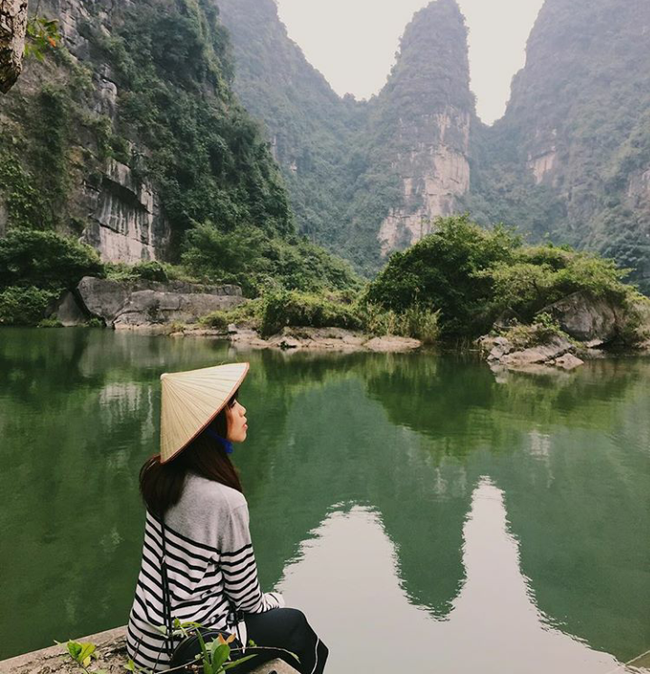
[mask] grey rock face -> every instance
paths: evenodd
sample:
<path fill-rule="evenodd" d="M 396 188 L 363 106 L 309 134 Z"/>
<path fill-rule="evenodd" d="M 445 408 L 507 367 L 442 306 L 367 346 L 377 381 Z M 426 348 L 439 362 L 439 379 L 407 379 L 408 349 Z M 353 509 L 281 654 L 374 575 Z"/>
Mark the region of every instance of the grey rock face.
<path fill-rule="evenodd" d="M 110 158 L 104 173 L 99 190 L 89 188 L 87 195 L 92 214 L 84 235 L 85 241 L 97 249 L 105 261 L 135 263 L 144 260 L 156 260 L 167 247 L 170 234 L 168 226 L 160 214 L 158 196 L 148 184 L 136 182 L 129 167 Z M 103 90 L 108 93 L 109 88 Z"/>
<path fill-rule="evenodd" d="M 167 291 L 141 290 L 132 293 L 129 299 L 121 309 L 113 324 L 115 328 L 168 323 L 174 321 L 193 323 L 200 317 L 217 310 L 223 310 L 231 308 L 243 302 L 243 298 L 231 295 L 221 294 L 195 293 L 180 293 Z"/>
<path fill-rule="evenodd" d="M 246 301 L 242 296 L 240 287 L 231 285 L 219 286 L 196 286 L 181 282 L 174 282 L 166 284 L 146 281 L 127 283 L 89 277 L 83 277 L 77 289 L 85 308 L 90 314 L 100 317 L 110 326 L 117 328 L 124 328 L 166 324 L 175 321 L 193 324 L 200 317 L 213 311 L 229 309 Z"/>
<path fill-rule="evenodd" d="M 68 291 L 62 299 L 56 311 L 55 318 L 65 327 L 71 327 L 83 325 L 87 322 L 88 316 L 79 305 L 73 293 Z"/>
<path fill-rule="evenodd" d="M 508 367 L 515 368 L 520 368 L 538 364 L 553 364 L 552 362 L 570 352 L 572 345 L 567 339 L 560 337 L 554 337 L 546 344 L 528 348 L 523 350 L 510 353 L 502 357 L 500 362 Z"/>
<path fill-rule="evenodd" d="M 118 316 L 121 309 L 129 299 L 131 292 L 128 286 L 124 283 L 91 277 L 84 277 L 80 282 L 77 289 L 85 308 L 90 314 L 102 318 L 108 325 L 112 325 L 114 319 Z"/>
<path fill-rule="evenodd" d="M 593 297 L 589 292 L 579 291 L 547 307 L 543 311 L 548 313 L 559 322 L 561 329 L 573 338 L 583 341 L 599 340 L 602 344 L 615 338 L 620 328 L 622 317 L 618 315 L 616 309 L 604 299 Z"/>

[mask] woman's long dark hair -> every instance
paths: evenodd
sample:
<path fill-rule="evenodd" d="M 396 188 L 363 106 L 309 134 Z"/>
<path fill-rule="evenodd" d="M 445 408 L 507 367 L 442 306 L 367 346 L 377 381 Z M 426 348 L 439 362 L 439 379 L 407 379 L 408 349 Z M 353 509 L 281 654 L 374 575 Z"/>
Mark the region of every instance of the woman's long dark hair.
<path fill-rule="evenodd" d="M 174 458 L 165 463 L 161 463 L 159 454 L 152 456 L 145 462 L 140 471 L 140 492 L 148 510 L 157 517 L 162 517 L 168 508 L 177 503 L 181 498 L 186 474 L 190 472 L 233 488 L 241 492 L 243 491 L 237 471 L 221 443 L 204 432 L 198 436 Z M 237 393 L 235 393 L 212 423 L 211 428 L 223 438 L 227 437 L 227 424 L 226 409 L 234 404 Z"/>

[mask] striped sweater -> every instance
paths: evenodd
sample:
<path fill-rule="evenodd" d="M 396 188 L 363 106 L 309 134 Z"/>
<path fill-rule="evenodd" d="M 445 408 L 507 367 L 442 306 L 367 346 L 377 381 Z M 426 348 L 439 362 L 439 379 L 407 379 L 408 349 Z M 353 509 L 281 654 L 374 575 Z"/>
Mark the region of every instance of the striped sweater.
<path fill-rule="evenodd" d="M 146 518 L 142 562 L 128 624 L 127 647 L 129 655 L 139 667 L 159 671 L 168 667 L 169 659 L 165 647 L 165 638 L 159 628 L 165 624 L 163 607 L 162 546 L 161 527 L 165 526 L 166 564 L 171 600 L 171 619 L 197 622 L 206 627 L 234 630 L 236 611 L 259 613 L 285 605 L 279 593 L 262 593 L 258 582 L 257 569 L 250 536 L 248 506 L 243 494 L 225 485 L 191 474 L 186 478 L 181 499 L 166 512 L 164 524 L 148 512 Z"/>

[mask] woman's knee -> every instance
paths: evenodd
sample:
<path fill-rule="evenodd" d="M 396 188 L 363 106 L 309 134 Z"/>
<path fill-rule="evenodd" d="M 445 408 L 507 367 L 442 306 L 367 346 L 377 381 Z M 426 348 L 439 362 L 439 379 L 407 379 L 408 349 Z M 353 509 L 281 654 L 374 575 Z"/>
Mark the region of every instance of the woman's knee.
<path fill-rule="evenodd" d="M 288 633 L 292 639 L 302 640 L 308 635 L 314 634 L 310 626 L 304 613 L 298 609 L 292 608 L 284 608 L 280 609 L 283 613 L 282 619 L 286 627 Z"/>

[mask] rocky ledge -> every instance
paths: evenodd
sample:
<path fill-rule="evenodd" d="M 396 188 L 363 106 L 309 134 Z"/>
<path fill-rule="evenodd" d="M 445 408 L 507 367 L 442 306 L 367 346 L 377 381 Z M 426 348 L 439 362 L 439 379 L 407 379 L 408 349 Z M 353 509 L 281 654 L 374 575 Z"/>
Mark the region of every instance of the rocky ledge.
<path fill-rule="evenodd" d="M 262 338 L 256 330 L 245 326 L 229 325 L 227 331 L 194 328 L 187 326 L 182 330 L 171 333 L 171 337 L 212 337 L 229 339 L 235 348 L 246 349 L 254 348 L 261 349 L 278 349 L 288 351 L 310 350 L 351 352 L 355 351 L 378 352 L 407 352 L 414 351 L 422 347 L 422 342 L 416 339 L 389 335 L 380 337 L 340 328 L 285 327 L 282 332 L 266 339 Z"/>
<path fill-rule="evenodd" d="M 164 283 L 143 280 L 126 282 L 90 277 L 83 277 L 74 292 L 66 293 L 56 311 L 56 318 L 64 327 L 85 324 L 89 318 L 98 318 L 108 327 L 119 329 L 166 326 L 175 322 L 194 323 L 201 317 L 214 311 L 230 309 L 246 301 L 242 296 L 241 287 L 233 285 L 204 286 L 175 281 Z"/>
<path fill-rule="evenodd" d="M 478 343 L 481 349 L 487 356 L 488 363 L 494 367 L 502 366 L 514 370 L 532 370 L 542 366 L 546 367 L 550 366 L 568 370 L 572 370 L 583 364 L 584 360 L 575 355 L 576 347 L 567 339 L 561 336 L 553 336 L 546 343 L 526 348 L 518 349 L 508 338 L 501 336 L 485 336 L 480 338 Z M 592 357 L 603 355 L 601 351 L 590 350 Z M 587 354 L 580 352 L 583 356 Z"/>
<path fill-rule="evenodd" d="M 0 674 L 83 674 L 83 670 L 68 656 L 65 645 L 57 645 L 9 659 L 0 662 Z M 126 627 L 121 627 L 97 634 L 82 638 L 77 641 L 92 643 L 97 646 L 96 652 L 97 657 L 89 667 L 90 673 L 102 671 L 106 674 L 123 674 L 127 663 L 126 642 Z M 274 660 L 254 670 L 253 674 L 297 674 L 296 670 L 280 660 Z"/>

